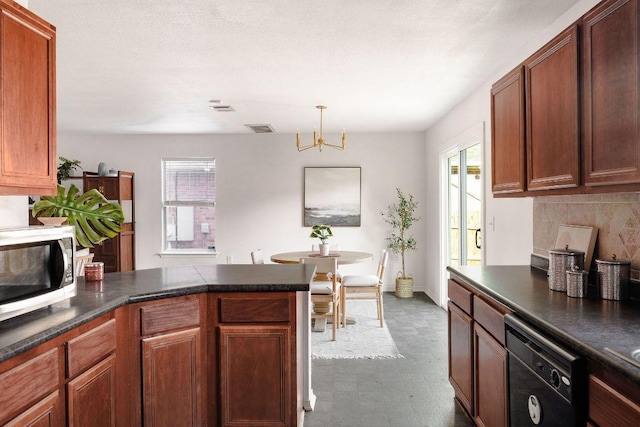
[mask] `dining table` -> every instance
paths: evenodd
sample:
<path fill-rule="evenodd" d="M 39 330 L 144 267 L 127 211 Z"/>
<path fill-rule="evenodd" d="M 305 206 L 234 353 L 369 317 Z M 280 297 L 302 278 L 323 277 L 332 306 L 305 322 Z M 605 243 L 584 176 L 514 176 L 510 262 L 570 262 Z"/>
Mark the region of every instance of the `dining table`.
<path fill-rule="evenodd" d="M 343 250 L 331 252 L 325 256 L 321 255 L 318 251 L 308 251 L 298 251 L 277 253 L 271 256 L 271 261 L 276 263 L 287 264 L 299 263 L 301 258 L 311 257 L 328 258 L 336 258 L 338 265 L 342 265 L 360 263 L 369 261 L 373 259 L 373 254 L 365 252 L 353 251 L 347 251 Z M 311 330 L 317 332 L 325 332 L 327 319 L 319 318 L 315 320 Z M 327 313 L 329 310 L 329 303 L 314 303 L 313 311 L 317 313 Z M 356 323 L 355 318 L 347 317 L 346 320 L 347 324 L 352 324 Z"/>
<path fill-rule="evenodd" d="M 339 250 L 341 251 L 330 252 L 328 256 L 322 256 L 319 252 L 307 250 L 309 251 L 298 251 L 278 253 L 271 256 L 271 261 L 277 263 L 281 263 L 285 264 L 290 263 L 299 263 L 301 258 L 312 257 L 337 258 L 338 264 L 339 265 L 360 263 L 369 261 L 373 259 L 373 254 L 364 252 Z"/>

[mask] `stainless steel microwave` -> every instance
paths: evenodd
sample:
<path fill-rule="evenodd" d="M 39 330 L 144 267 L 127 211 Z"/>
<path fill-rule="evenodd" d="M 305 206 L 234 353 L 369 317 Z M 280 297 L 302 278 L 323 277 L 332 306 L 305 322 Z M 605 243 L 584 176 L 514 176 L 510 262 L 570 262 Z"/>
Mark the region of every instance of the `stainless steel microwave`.
<path fill-rule="evenodd" d="M 0 228 L 0 321 L 44 307 L 75 295 L 76 289 L 76 280 L 74 268 L 76 239 L 74 226 L 34 226 L 21 228 Z"/>

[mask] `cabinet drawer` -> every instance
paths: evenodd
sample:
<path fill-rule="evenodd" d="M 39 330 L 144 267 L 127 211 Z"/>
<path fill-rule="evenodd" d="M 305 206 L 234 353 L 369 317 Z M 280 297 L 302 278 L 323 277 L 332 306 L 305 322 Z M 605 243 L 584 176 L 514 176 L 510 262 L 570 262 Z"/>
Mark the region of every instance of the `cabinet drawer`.
<path fill-rule="evenodd" d="M 505 342 L 504 314 L 491 306 L 486 302 L 475 295 L 473 299 L 474 313 L 474 318 L 478 323 L 504 346 Z"/>
<path fill-rule="evenodd" d="M 90 366 L 96 363 L 115 350 L 116 346 L 116 322 L 114 318 L 107 322 L 67 342 L 66 349 L 67 378 L 72 378 Z"/>
<path fill-rule="evenodd" d="M 595 376 L 589 375 L 589 418 L 601 427 L 629 427 L 636 426 L 640 417 L 640 406 Z"/>
<path fill-rule="evenodd" d="M 165 303 L 145 306 L 141 307 L 141 334 L 146 335 L 193 326 L 198 326 L 200 323 L 200 312 L 199 301 L 196 297 L 189 299 L 180 299 Z"/>
<path fill-rule="evenodd" d="M 38 401 L 58 387 L 59 379 L 58 349 L 54 348 L 45 353 L 25 362 L 6 372 L 0 376 L 0 422 L 11 416 L 15 416 L 20 410 L 29 406 Z"/>
<path fill-rule="evenodd" d="M 449 299 L 453 302 L 465 312 L 470 315 L 472 314 L 472 304 L 473 294 L 468 290 L 453 280 L 449 279 L 448 282 L 448 295 Z"/>
<path fill-rule="evenodd" d="M 275 297 L 261 298 L 253 296 L 245 298 L 228 298 L 222 297 L 220 300 L 220 321 L 224 323 L 244 323 L 267 322 L 287 322 L 291 321 L 290 299 L 286 296 L 280 297 Z"/>

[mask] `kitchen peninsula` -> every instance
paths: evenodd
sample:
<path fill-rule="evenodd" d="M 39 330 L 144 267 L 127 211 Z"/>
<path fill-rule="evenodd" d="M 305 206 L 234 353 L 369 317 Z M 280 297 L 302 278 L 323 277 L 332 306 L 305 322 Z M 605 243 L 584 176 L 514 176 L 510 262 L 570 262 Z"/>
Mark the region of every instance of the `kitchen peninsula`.
<path fill-rule="evenodd" d="M 588 411 L 589 425 L 608 426 L 635 426 L 640 415 L 640 364 L 629 363 L 605 349 L 611 349 L 627 356 L 631 348 L 640 347 L 638 331 L 640 327 L 640 300 L 610 301 L 597 298 L 569 298 L 566 293 L 549 290 L 546 271 L 528 266 L 458 266 L 448 268 L 450 275 L 449 288 L 450 378 L 458 399 L 479 425 L 506 425 L 509 415 L 508 376 L 506 359 L 504 315 L 510 313 L 533 327 L 549 338 L 586 359 L 588 378 L 581 378 L 587 389 L 587 402 L 582 402 L 580 406 Z M 478 394 L 477 389 L 483 387 L 486 392 L 488 383 L 500 385 L 491 390 L 492 395 Z M 475 362 L 484 364 L 481 370 L 474 365 L 474 352 L 484 351 L 483 358 Z M 487 424 L 486 419 L 501 421 Z"/>
<path fill-rule="evenodd" d="M 314 266 L 302 265 L 208 265 L 204 266 L 183 266 L 107 274 L 103 282 L 89 282 L 79 279 L 77 295 L 65 301 L 0 323 L 0 425 L 37 421 L 43 425 L 176 425 L 174 419 L 186 425 L 206 425 L 215 426 L 260 424 L 291 426 L 299 425 L 305 404 L 309 398 L 308 291 Z"/>

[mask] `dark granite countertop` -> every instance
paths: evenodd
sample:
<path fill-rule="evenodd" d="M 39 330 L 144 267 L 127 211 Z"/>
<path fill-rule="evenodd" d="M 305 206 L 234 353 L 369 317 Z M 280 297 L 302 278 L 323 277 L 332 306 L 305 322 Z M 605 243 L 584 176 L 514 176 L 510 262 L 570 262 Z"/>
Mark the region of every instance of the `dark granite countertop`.
<path fill-rule="evenodd" d="M 549 290 L 546 272 L 529 266 L 460 266 L 447 268 L 452 273 L 460 277 L 509 308 L 518 316 L 552 337 L 583 355 L 619 372 L 640 386 L 640 368 L 605 351 L 606 347 L 627 353 L 632 347 L 640 347 L 640 301 L 635 300 L 619 301 L 610 301 L 597 298 L 570 298 L 565 293 Z"/>
<path fill-rule="evenodd" d="M 4 361 L 125 304 L 163 298 L 206 292 L 249 292 L 308 291 L 313 271 L 316 266 L 292 264 L 286 265 L 268 264 L 258 265 L 224 264 L 226 265 L 182 266 L 106 274 L 103 282 L 85 282 L 82 277 L 78 280 L 76 296 L 33 312 L 0 322 L 0 362 Z"/>

